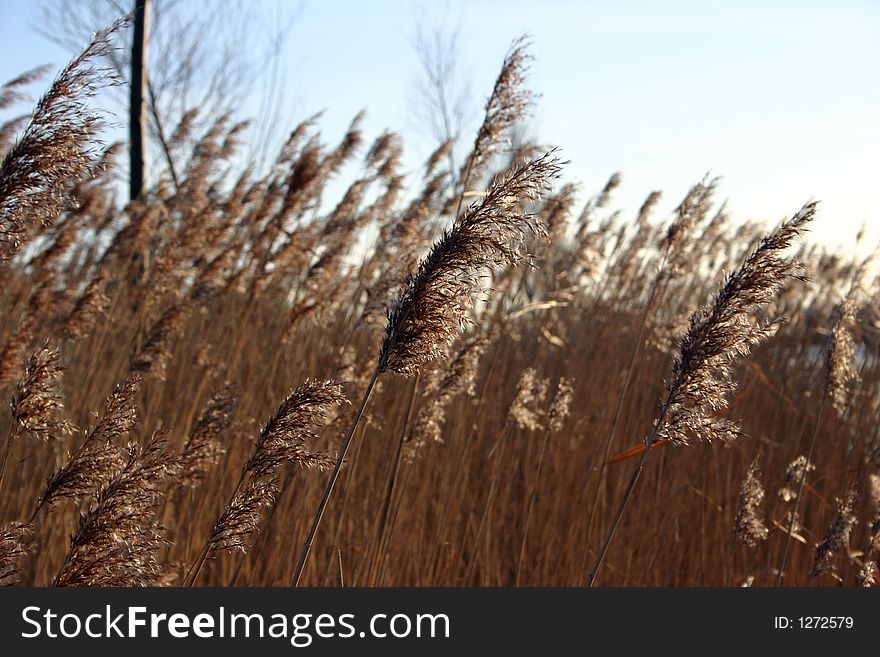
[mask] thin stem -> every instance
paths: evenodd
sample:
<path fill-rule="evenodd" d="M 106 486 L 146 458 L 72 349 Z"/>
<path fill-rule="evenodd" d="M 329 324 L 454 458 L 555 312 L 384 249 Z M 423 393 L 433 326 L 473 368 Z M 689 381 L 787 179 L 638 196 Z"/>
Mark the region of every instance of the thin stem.
<path fill-rule="evenodd" d="M 596 561 L 588 576 L 586 588 L 592 588 L 614 535 L 619 524 L 628 502 L 632 495 L 642 470 L 660 429 L 663 424 L 669 403 L 665 402 L 658 419 L 640 455 L 638 462 L 620 502 L 614 519 L 604 540 Z"/>
<path fill-rule="evenodd" d="M 344 459 L 351 444 L 356 430 L 381 371 L 378 364 L 374 371 L 355 415 L 348 435 L 339 453 L 335 464 L 317 509 L 307 537 L 300 551 L 295 570 L 290 582 L 290 587 L 297 587 L 304 571 L 314 538 L 319 527 L 343 463 Z"/>
<path fill-rule="evenodd" d="M 782 582 L 783 572 L 787 559 L 791 542 L 792 535 L 796 521 L 799 504 L 805 486 L 807 473 L 811 462 L 818 434 L 821 424 L 827 396 L 827 385 L 821 399 L 807 456 L 807 460 L 800 479 L 798 491 L 792 511 L 785 545 L 782 556 L 777 567 L 777 575 L 776 586 L 780 587 Z"/>
<path fill-rule="evenodd" d="M 587 526 L 587 540 L 583 543 L 586 547 L 593 526 L 600 499 L 604 498 L 602 485 L 605 480 L 607 463 L 609 458 L 627 394 L 629 389 L 636 362 L 642 346 L 648 318 L 652 310 L 661 285 L 661 281 L 669 279 L 661 274 L 666 261 L 665 255 L 660 265 L 660 272 L 655 279 L 651 293 L 642 313 L 636 344 L 632 350 L 610 429 L 606 441 L 603 456 L 599 465 L 599 471 L 589 518 Z M 587 552 L 585 548 L 582 558 L 582 570 L 586 563 Z"/>
<path fill-rule="evenodd" d="M 185 578 L 183 587 L 192 587 L 201 570 L 210 551 L 211 535 L 205 543 L 204 543 L 195 560 L 189 569 Z M 246 470 L 242 469 L 242 472 L 236 486 L 229 499 L 225 508 L 230 507 L 236 496 L 240 490 L 244 481 Z"/>
<path fill-rule="evenodd" d="M 468 165 L 461 183 L 462 185 L 461 192 L 459 196 L 455 213 L 456 218 L 460 213 L 468 183 L 472 172 L 474 161 L 474 153 L 472 152 L 468 159 Z"/>
<path fill-rule="evenodd" d="M 500 478 L 500 467 L 506 454 L 508 445 L 511 439 L 508 435 L 509 420 L 504 429 L 490 450 L 490 455 L 500 444 L 500 449 L 494 453 L 495 458 L 492 469 L 493 475 L 481 519 L 477 531 L 474 543 L 474 547 L 465 573 L 465 581 L 469 580 L 473 572 L 482 549 L 483 534 L 494 502 Z"/>
<path fill-rule="evenodd" d="M 2 489 L 5 473 L 7 463 L 12 446 L 13 439 L 17 431 L 17 424 L 11 424 L 7 436 L 3 458 L 0 464 L 0 492 Z"/>
<path fill-rule="evenodd" d="M 393 496 L 396 490 L 402 459 L 403 446 L 406 441 L 419 382 L 421 374 L 417 374 L 412 384 L 404 422 L 400 435 L 389 480 L 385 491 L 385 495 L 378 525 L 377 539 L 371 556 L 369 576 L 371 584 L 375 583 L 375 577 L 378 564 L 378 558 L 382 551 L 386 537 L 387 521 Z"/>
<path fill-rule="evenodd" d="M 269 529 L 277 510 L 281 503 L 283 496 L 291 486 L 296 470 L 290 465 L 288 465 L 283 483 L 271 506 L 263 523 L 263 529 L 259 534 L 253 546 L 246 554 L 242 554 L 239 558 L 234 571 L 227 586 L 232 588 L 236 584 L 241 571 L 246 562 L 250 561 L 255 563 L 260 553 L 266 542 L 266 538 L 269 534 Z"/>
<path fill-rule="evenodd" d="M 400 515 L 401 505 L 399 504 L 393 508 L 393 512 L 390 516 L 390 521 L 387 528 L 385 541 L 386 545 L 390 544 L 396 528 L 398 519 Z M 375 586 L 382 586 L 385 570 L 388 558 L 388 551 L 381 551 L 378 556 L 378 568 L 375 579 Z M 400 485 L 395 487 L 399 491 L 406 491 L 414 468 L 408 468 L 402 471 L 405 473 L 400 481 Z"/>
<path fill-rule="evenodd" d="M 515 586 L 519 586 L 526 551 L 528 535 L 537 494 L 538 486 L 542 472 L 547 447 L 549 442 L 550 432 L 546 430 L 540 452 L 539 461 L 536 469 L 535 478 L 532 484 L 531 489 L 521 544 L 520 552 L 516 571 Z"/>

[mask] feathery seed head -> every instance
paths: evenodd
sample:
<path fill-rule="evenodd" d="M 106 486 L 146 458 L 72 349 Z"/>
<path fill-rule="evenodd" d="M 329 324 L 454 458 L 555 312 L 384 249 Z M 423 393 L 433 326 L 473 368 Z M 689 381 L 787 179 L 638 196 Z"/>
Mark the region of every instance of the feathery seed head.
<path fill-rule="evenodd" d="M 107 399 L 105 411 L 78 450 L 49 479 L 40 500 L 40 505 L 51 504 L 62 498 L 82 498 L 106 483 L 126 463 L 117 444 L 121 438 L 130 432 L 135 426 L 137 414 L 133 399 L 139 388 L 140 378 L 136 373 L 117 386 Z"/>
<path fill-rule="evenodd" d="M 13 418 L 18 425 L 33 436 L 45 439 L 56 439 L 73 431 L 72 424 L 58 417 L 63 407 L 60 383 L 63 372 L 58 349 L 52 347 L 46 342 L 43 347 L 33 354 L 28 360 L 24 376 L 16 385 L 16 390 L 10 401 Z"/>
<path fill-rule="evenodd" d="M 244 554 L 249 546 L 249 537 L 259 529 L 262 511 L 272 505 L 278 492 L 277 482 L 274 477 L 268 481 L 261 479 L 252 479 L 244 490 L 238 493 L 221 514 L 212 530 L 208 543 L 209 554 L 218 550 L 239 550 Z"/>
<path fill-rule="evenodd" d="M 18 583 L 21 577 L 21 573 L 19 569 L 19 562 L 26 556 L 34 531 L 33 523 L 27 524 L 19 522 L 10 522 L 0 527 L 0 586 L 12 586 Z"/>
<path fill-rule="evenodd" d="M 192 488 L 203 480 L 226 451 L 221 439 L 232 424 L 232 415 L 237 401 L 234 386 L 228 382 L 210 400 L 191 431 L 189 437 L 179 458 L 181 483 Z"/>
<path fill-rule="evenodd" d="M 802 208 L 794 217 L 766 236 L 735 272 L 730 274 L 711 302 L 693 314 L 687 330 L 679 342 L 679 349 L 674 361 L 673 378 L 668 381 L 664 409 L 667 413 L 657 435 L 679 444 L 688 444 L 691 436 L 708 441 L 712 439 L 732 440 L 742 434 L 736 423 L 719 415 L 726 408 L 728 395 L 734 391 L 733 364 L 775 331 L 778 322 L 761 323 L 753 316 L 754 312 L 772 301 L 789 278 L 797 277 L 795 264 L 781 255 L 814 217 L 816 204 L 810 203 Z"/>
<path fill-rule="evenodd" d="M 840 415 L 845 411 L 851 385 L 858 379 L 858 373 L 855 367 L 855 346 L 852 333 L 859 307 L 856 296 L 852 290 L 836 310 L 837 319 L 834 324 L 825 357 L 826 363 L 825 395 L 827 394 L 835 411 Z"/>
<path fill-rule="evenodd" d="M 522 207 L 542 194 L 559 172 L 560 164 L 551 151 L 540 158 L 519 165 L 508 177 L 496 180 L 483 199 L 466 210 L 443 234 L 412 274 L 389 312 L 385 335 L 379 358 L 380 372 L 392 371 L 407 375 L 414 374 L 423 363 L 442 356 L 468 322 L 469 313 L 483 287 L 482 281 L 487 272 L 514 265 L 526 257 L 521 251 L 527 234 L 546 236 L 546 228 Z"/>
<path fill-rule="evenodd" d="M 807 462 L 806 456 L 802 455 L 796 458 L 787 466 L 784 483 L 778 492 L 779 497 L 787 504 L 795 500 L 797 496 L 797 488 L 801 480 L 811 471 L 815 470 L 815 465 Z"/>
<path fill-rule="evenodd" d="M 523 372 L 519 380 L 515 397 L 509 409 L 510 418 L 522 429 L 537 431 L 544 429 L 546 414 L 544 407 L 548 393 L 549 379 L 545 378 L 538 378 L 535 368 L 529 368 Z"/>
<path fill-rule="evenodd" d="M 741 487 L 735 524 L 735 534 L 739 540 L 749 547 L 753 547 L 762 542 L 767 538 L 769 532 L 762 517 L 761 508 L 765 495 L 765 490 L 760 481 L 760 474 L 758 466 L 758 458 L 756 457 L 751 464 Z"/>
<path fill-rule="evenodd" d="M 288 395 L 262 429 L 253 454 L 245 466 L 245 470 L 252 472 L 253 477 L 259 478 L 273 475 L 279 466 L 285 461 L 289 461 L 300 467 L 325 469 L 333 466 L 334 459 L 327 455 L 308 451 L 306 447 L 308 442 L 317 438 L 314 427 L 324 422 L 326 413 L 333 407 L 347 401 L 343 395 L 341 385 L 330 381 L 307 381 Z"/>
<path fill-rule="evenodd" d="M 111 71 L 95 68 L 94 62 L 112 51 L 111 38 L 128 20 L 122 19 L 106 29 L 97 33 L 88 47 L 62 70 L 48 91 L 39 101 L 28 124 L 17 143 L 6 153 L 0 166 L 0 263 L 12 259 L 37 225 L 49 226 L 55 222 L 68 200 L 68 192 L 74 184 L 90 173 L 94 155 L 91 146 L 99 127 L 100 115 L 88 111 L 85 101 L 101 87 L 117 82 Z"/>
<path fill-rule="evenodd" d="M 547 427 L 550 432 L 559 432 L 563 427 L 566 419 L 570 413 L 572 400 L 574 395 L 573 381 L 565 377 L 561 377 L 548 413 L 548 420 Z"/>
<path fill-rule="evenodd" d="M 849 547 L 850 536 L 856 521 L 854 509 L 857 498 L 856 490 L 852 488 L 847 493 L 843 499 L 837 498 L 837 515 L 827 531 L 823 540 L 816 548 L 813 567 L 811 577 L 834 571 L 834 567 L 832 562 L 835 555 L 840 554 L 845 554 Z"/>

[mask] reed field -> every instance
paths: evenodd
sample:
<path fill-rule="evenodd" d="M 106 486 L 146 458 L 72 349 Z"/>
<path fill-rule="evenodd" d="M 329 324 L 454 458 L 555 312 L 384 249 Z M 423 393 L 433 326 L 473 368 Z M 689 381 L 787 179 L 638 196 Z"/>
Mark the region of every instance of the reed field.
<path fill-rule="evenodd" d="M 698 179 L 670 217 L 654 211 L 661 192 L 645 190 L 646 201 L 634 217 L 615 210 L 616 173 L 599 190 L 559 183 L 566 166 L 565 145 L 511 144 L 514 127 L 539 100 L 528 90 L 529 42 L 515 40 L 489 90 L 481 129 L 462 145 L 469 155 L 452 167 L 446 143 L 417 170 L 404 170 L 398 134 L 366 135 L 355 116 L 346 135 L 322 135 L 320 117 L 293 126 L 268 173 L 237 168 L 246 126 L 225 117 L 200 130 L 194 109 L 167 138 L 181 166 L 173 179 L 164 175 L 130 203 L 119 188 L 125 145 L 103 142 L 102 116 L 87 99 L 111 81 L 100 64 L 116 26 L 102 33 L 52 81 L 45 70 L 28 73 L 0 88 L 4 120 L 35 84 L 46 92 L 28 115 L 0 127 L 0 389 L 0 584 L 41 586 L 869 586 L 876 583 L 880 532 L 880 321 L 874 263 L 827 252 L 809 239 L 809 225 L 827 220 L 809 193 L 782 223 L 745 223 L 726 214 L 713 178 Z M 342 167 L 357 171 L 350 185 L 337 194 Z"/>

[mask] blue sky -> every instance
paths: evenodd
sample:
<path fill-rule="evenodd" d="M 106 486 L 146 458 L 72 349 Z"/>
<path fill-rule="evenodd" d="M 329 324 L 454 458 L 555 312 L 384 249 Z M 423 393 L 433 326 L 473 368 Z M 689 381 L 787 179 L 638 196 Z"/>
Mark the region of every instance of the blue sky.
<path fill-rule="evenodd" d="M 665 192 L 660 211 L 669 213 L 688 187 L 708 171 L 723 178 L 719 194 L 737 218 L 776 221 L 812 197 L 824 201 L 812 237 L 831 246 L 851 246 L 862 224 L 869 224 L 866 241 L 872 247 L 880 238 L 880 223 L 872 193 L 877 186 L 877 155 L 880 150 L 880 86 L 876 82 L 880 53 L 880 2 L 837 2 L 669 1 L 479 0 L 466 3 L 448 0 L 442 12 L 460 25 L 460 51 L 476 114 L 486 98 L 511 39 L 526 31 L 532 35 L 536 59 L 528 84 L 541 95 L 530 129 L 544 143 L 558 144 L 571 161 L 567 177 L 582 182 L 585 192 L 595 192 L 614 171 L 622 172 L 624 182 L 616 198 L 619 205 L 633 211 L 653 188 Z M 322 124 L 329 140 L 337 137 L 360 108 L 368 110 L 368 137 L 387 127 L 403 131 L 413 168 L 430 147 L 413 122 L 410 101 L 417 65 L 410 42 L 416 18 L 437 15 L 436 3 L 389 0 L 370 1 L 288 0 L 296 15 L 286 52 L 287 127 L 318 110 L 327 109 Z M 38 17 L 36 3 L 0 0 L 0 79 L 5 80 L 39 63 L 63 64 L 70 56 L 30 29 Z M 255 0 L 274 13 L 276 0 Z"/>

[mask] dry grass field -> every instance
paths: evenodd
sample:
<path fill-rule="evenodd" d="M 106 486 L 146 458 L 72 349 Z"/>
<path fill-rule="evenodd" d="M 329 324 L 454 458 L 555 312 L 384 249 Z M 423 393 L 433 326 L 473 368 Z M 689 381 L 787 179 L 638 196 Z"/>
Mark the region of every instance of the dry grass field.
<path fill-rule="evenodd" d="M 199 133 L 185 120 L 170 137 L 173 150 L 186 155 L 177 180 L 160 179 L 135 203 L 119 199 L 120 146 L 100 143 L 100 124 L 84 99 L 105 81 L 97 63 L 108 38 L 101 33 L 87 51 L 61 72 L 28 118 L 0 130 L 0 386 L 5 405 L 0 413 L 0 583 L 45 586 L 861 586 L 876 581 L 880 530 L 880 457 L 877 287 L 868 265 L 826 252 L 802 238 L 811 221 L 822 222 L 821 205 L 807 204 L 779 226 L 735 223 L 715 197 L 715 180 L 699 180 L 669 218 L 651 212 L 660 194 L 652 191 L 636 217 L 615 212 L 616 174 L 603 189 L 585 190 L 557 183 L 566 153 L 537 145 L 509 148 L 511 130 L 534 101 L 527 89 L 528 43 L 515 41 L 488 96 L 484 121 L 462 166 L 452 171 L 443 148 L 415 172 L 404 172 L 397 134 L 363 135 L 356 117 L 347 135 L 320 135 L 318 120 L 296 125 L 267 175 L 235 169 L 243 126 L 224 119 Z M 338 199 L 328 191 L 342 167 L 354 164 L 359 175 Z M 12 106 L 29 75 L 0 88 L 0 108 Z"/>

